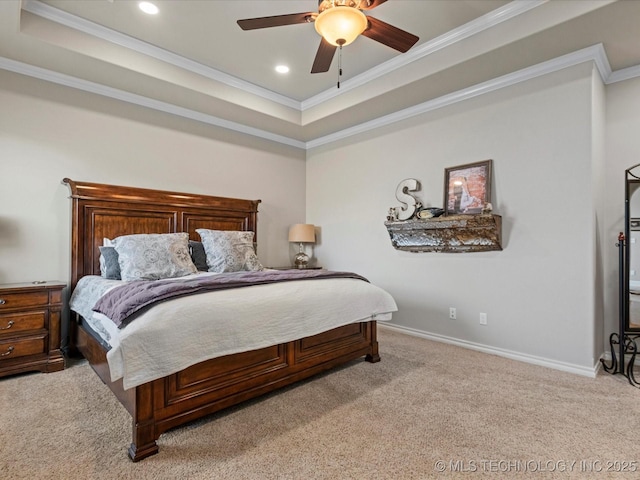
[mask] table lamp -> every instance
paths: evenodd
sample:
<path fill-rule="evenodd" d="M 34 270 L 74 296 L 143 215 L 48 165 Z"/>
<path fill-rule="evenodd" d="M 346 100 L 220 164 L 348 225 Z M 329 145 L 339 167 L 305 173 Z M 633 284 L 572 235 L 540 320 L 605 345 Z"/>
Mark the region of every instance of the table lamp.
<path fill-rule="evenodd" d="M 294 262 L 295 266 L 300 269 L 307 268 L 309 257 L 304 251 L 304 243 L 315 243 L 315 226 L 312 224 L 295 224 L 290 227 L 289 234 L 289 242 L 299 243 L 299 252 L 295 255 Z"/>

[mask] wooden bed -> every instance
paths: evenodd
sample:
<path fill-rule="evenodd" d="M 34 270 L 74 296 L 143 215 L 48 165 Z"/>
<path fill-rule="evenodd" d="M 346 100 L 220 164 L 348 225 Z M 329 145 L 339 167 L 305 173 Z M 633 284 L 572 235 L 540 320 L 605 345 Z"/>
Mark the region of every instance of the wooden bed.
<path fill-rule="evenodd" d="M 156 439 L 165 431 L 251 398 L 267 393 L 335 366 L 364 356 L 369 363 L 379 361 L 375 321 L 352 324 L 291 342 L 205 361 L 174 374 L 127 390 L 123 388 L 122 379 L 112 383 L 106 358 L 107 351 L 79 316 L 75 314 L 69 326 L 69 350 L 80 352 L 132 416 L 132 442 L 127 452 L 134 462 L 159 452 Z M 105 239 L 127 234 L 188 232 L 191 239 L 199 240 L 196 229 L 236 230 L 257 232 L 257 207 L 261 200 L 246 200 L 81 182 L 65 178 L 63 182 L 70 187 L 72 200 L 71 279 L 72 290 L 83 275 L 100 275 L 99 247 Z"/>

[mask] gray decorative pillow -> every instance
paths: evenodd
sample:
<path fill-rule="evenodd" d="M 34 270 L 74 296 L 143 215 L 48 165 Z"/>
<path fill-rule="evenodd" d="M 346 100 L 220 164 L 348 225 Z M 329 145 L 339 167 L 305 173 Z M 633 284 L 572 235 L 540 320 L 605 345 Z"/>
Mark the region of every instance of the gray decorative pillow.
<path fill-rule="evenodd" d="M 121 273 L 118 259 L 119 257 L 117 252 L 113 246 L 99 246 L 100 254 L 100 264 L 101 276 L 107 279 L 114 280 L 121 280 Z"/>
<path fill-rule="evenodd" d="M 218 273 L 240 271 L 244 270 L 249 271 L 258 271 L 264 269 L 259 260 L 255 252 L 253 244 L 254 233 L 249 231 L 224 231 L 201 229 L 195 231 L 200 235 L 206 254 L 207 263 L 209 267 L 209 271 Z"/>
<path fill-rule="evenodd" d="M 208 266 L 206 260 L 206 253 L 203 246 L 202 242 L 192 241 L 194 240 L 189 240 L 189 245 L 191 257 L 198 271 L 208 271 Z"/>
<path fill-rule="evenodd" d="M 188 233 L 183 233 L 155 234 L 137 234 L 118 237 L 111 242 L 118 254 L 118 262 L 120 267 L 122 280 L 153 280 L 183 276 L 198 272 L 189 254 Z"/>

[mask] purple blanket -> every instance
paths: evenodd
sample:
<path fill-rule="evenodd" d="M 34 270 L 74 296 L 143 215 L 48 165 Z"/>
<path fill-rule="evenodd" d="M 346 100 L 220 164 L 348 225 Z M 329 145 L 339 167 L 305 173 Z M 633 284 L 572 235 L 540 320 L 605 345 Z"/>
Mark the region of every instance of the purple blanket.
<path fill-rule="evenodd" d="M 250 286 L 278 282 L 306 279 L 339 278 L 351 278 L 369 281 L 365 278 L 352 272 L 341 272 L 322 270 L 287 270 L 283 271 L 265 271 L 224 273 L 211 276 L 204 276 L 186 280 L 166 281 L 136 281 L 115 288 L 109 291 L 94 305 L 93 310 L 109 317 L 119 328 L 123 328 L 135 318 L 133 314 L 158 302 L 177 297 L 201 292 Z"/>

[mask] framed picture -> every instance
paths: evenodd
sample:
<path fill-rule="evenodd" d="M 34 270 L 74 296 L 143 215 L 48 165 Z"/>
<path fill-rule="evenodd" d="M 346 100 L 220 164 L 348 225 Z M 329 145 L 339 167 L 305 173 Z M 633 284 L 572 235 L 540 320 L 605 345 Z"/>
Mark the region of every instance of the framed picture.
<path fill-rule="evenodd" d="M 444 203 L 445 215 L 460 214 L 477 214 L 481 213 L 486 203 L 491 201 L 491 181 L 492 159 L 479 162 L 453 167 L 445 168 L 444 199 Z"/>
<path fill-rule="evenodd" d="M 629 221 L 630 230 L 633 231 L 640 231 L 640 218 L 630 218 Z"/>

